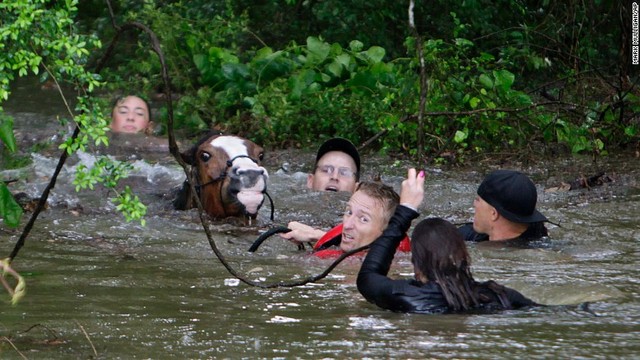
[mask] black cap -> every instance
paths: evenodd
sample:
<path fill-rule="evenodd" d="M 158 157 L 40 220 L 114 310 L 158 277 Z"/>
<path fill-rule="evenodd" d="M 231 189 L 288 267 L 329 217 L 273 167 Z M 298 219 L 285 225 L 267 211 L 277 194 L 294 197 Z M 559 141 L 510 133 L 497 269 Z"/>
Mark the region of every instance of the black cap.
<path fill-rule="evenodd" d="M 321 157 L 329 152 L 334 151 L 339 151 L 345 153 L 351 157 L 354 161 L 356 165 L 357 174 L 356 179 L 359 178 L 360 170 L 360 158 L 359 153 L 357 149 L 353 143 L 346 139 L 342 138 L 333 138 L 326 141 L 322 144 L 318 150 L 316 158 L 316 166 Z"/>
<path fill-rule="evenodd" d="M 531 223 L 547 221 L 549 220 L 536 209 L 537 199 L 537 191 L 535 186 L 531 180 L 525 175 L 519 172 L 510 170 L 496 170 L 487 175 L 477 190 L 477 194 L 485 201 L 496 209 L 500 215 L 511 221 L 519 223 Z"/>

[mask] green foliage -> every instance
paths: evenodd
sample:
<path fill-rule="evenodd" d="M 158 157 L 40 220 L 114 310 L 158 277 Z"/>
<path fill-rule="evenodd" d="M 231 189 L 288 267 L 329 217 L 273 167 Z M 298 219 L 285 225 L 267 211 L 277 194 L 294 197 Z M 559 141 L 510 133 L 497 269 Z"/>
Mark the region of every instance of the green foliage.
<path fill-rule="evenodd" d="M 78 31 L 74 17 L 77 12 L 77 1 L 67 0 L 52 4 L 45 0 L 16 0 L 8 2 L 0 2 L 0 101 L 8 100 L 10 93 L 9 85 L 15 76 L 39 75 L 43 81 L 50 77 L 57 82 L 65 82 L 81 90 L 72 119 L 81 131 L 76 139 L 70 137 L 59 146 L 70 154 L 79 151 L 84 151 L 90 143 L 97 145 L 108 145 L 106 133 L 108 127 L 98 100 L 90 95 L 103 84 L 100 77 L 86 69 L 91 54 L 101 47 L 101 42 L 94 36 L 83 35 Z M 17 226 L 20 216 L 15 201 L 4 184 L 2 184 L 0 200 L 1 215 L 10 226 Z M 0 115 L 0 140 L 12 152 L 16 151 L 16 146 L 11 119 Z M 126 201 L 119 201 L 119 209 L 123 209 L 126 219 L 133 219 L 140 214 L 144 214 L 144 205 L 137 203 L 138 199 L 129 195 Z M 104 183 L 109 188 L 114 188 L 119 177 L 110 176 L 119 171 L 115 170 L 103 174 L 99 171 L 94 172 L 89 181 Z M 105 159 L 100 165 L 104 169 L 118 169 L 119 165 Z"/>
<path fill-rule="evenodd" d="M 19 204 L 15 200 L 5 183 L 0 180 L 0 217 L 9 228 L 18 228 L 23 211 Z M 0 111 L 0 142 L 5 145 L 0 151 L 4 152 L 4 147 L 12 153 L 17 150 L 15 138 L 13 132 L 13 119 Z"/>
<path fill-rule="evenodd" d="M 9 151 L 14 152 L 17 150 L 15 138 L 13 132 L 13 118 L 7 116 L 3 113 L 0 112 L 0 140 Z"/>
<path fill-rule="evenodd" d="M 20 222 L 20 218 L 23 212 L 21 207 L 15 200 L 6 185 L 2 182 L 0 182 L 0 216 L 4 221 L 7 226 L 11 228 L 17 228 Z"/>
<path fill-rule="evenodd" d="M 129 186 L 126 186 L 124 191 L 118 194 L 117 198 L 112 199 L 117 205 L 117 209 L 125 216 L 126 221 L 132 221 L 136 220 L 140 221 L 141 225 L 145 226 L 147 221 L 143 218 L 146 214 L 147 209 L 145 205 L 141 203 L 137 195 L 133 194 Z"/>
<path fill-rule="evenodd" d="M 309 37 L 305 45 L 292 45 L 288 49 L 273 54 L 269 48 L 260 50 L 274 55 L 270 61 L 278 69 L 287 69 L 280 79 L 273 75 L 271 82 L 262 81 L 258 91 L 243 99 L 248 101 L 246 110 L 259 122 L 269 122 L 269 126 L 253 129 L 252 134 L 259 137 L 258 141 L 284 144 L 293 142 L 306 143 L 317 141 L 317 134 L 328 136 L 341 133 L 348 134 L 355 140 L 360 140 L 378 131 L 381 125 L 389 122 L 391 113 L 403 104 L 397 99 L 410 96 L 400 74 L 404 67 L 384 62 L 384 49 L 375 46 L 362 51 L 363 44 L 354 40 L 346 50 L 337 44 L 330 44 L 318 38 Z M 260 61 L 250 61 L 251 65 L 259 65 Z M 242 131 L 241 125 L 239 120 L 235 125 Z"/>
<path fill-rule="evenodd" d="M 81 135 L 74 139 L 69 138 L 59 146 L 60 149 L 65 150 L 70 154 L 79 151 L 85 151 L 91 140 L 96 146 L 102 145 L 108 145 L 108 138 L 105 133 L 109 129 L 108 124 L 108 120 L 104 117 L 103 112 L 97 100 L 86 97 L 77 97 L 76 111 L 78 115 L 75 115 L 73 120 L 82 130 Z"/>
<path fill-rule="evenodd" d="M 218 118 L 225 119 L 228 115 L 218 110 L 218 103 L 233 95 L 235 88 L 221 89 L 222 84 L 211 89 L 203 86 L 203 80 L 210 84 L 215 84 L 226 77 L 242 77 L 242 69 L 234 67 L 234 61 L 231 57 L 235 56 L 237 45 L 246 33 L 246 17 L 234 15 L 230 8 L 232 0 L 217 2 L 197 1 L 178 1 L 167 3 L 123 1 L 121 5 L 123 15 L 116 19 L 120 24 L 130 21 L 140 22 L 150 27 L 159 38 L 166 59 L 174 92 L 181 94 L 181 98 L 174 108 L 175 127 L 193 130 L 205 130 Z M 154 94 L 163 91 L 160 64 L 156 55 L 151 53 L 147 36 L 139 36 L 135 33 L 127 33 L 127 37 L 117 45 L 115 55 L 111 63 L 116 63 L 113 67 L 105 69 L 102 74 L 107 83 L 107 88 L 113 92 L 121 92 L 125 89 L 130 92 Z M 224 61 L 226 74 L 206 72 L 214 64 L 221 65 Z M 160 110 L 159 121 L 166 121 L 166 107 Z M 222 90 L 229 92 L 228 96 L 215 93 Z M 108 32 L 109 36 L 113 29 Z"/>
<path fill-rule="evenodd" d="M 76 187 L 76 191 L 83 189 L 87 189 L 94 190 L 96 184 L 100 183 L 108 189 L 112 190 L 116 193 L 116 197 L 110 200 L 117 204 L 116 208 L 124 215 L 127 221 L 137 220 L 144 226 L 146 222 L 143 217 L 146 213 L 146 206 L 140 202 L 138 196 L 134 195 L 128 185 L 122 192 L 117 190 L 118 181 L 127 177 L 129 172 L 133 168 L 131 164 L 126 162 L 116 161 L 104 156 L 96 158 L 96 162 L 89 169 L 86 165 L 80 164 L 76 170 L 76 177 L 73 183 Z"/>
<path fill-rule="evenodd" d="M 599 20 L 588 14 L 616 14 L 621 8 L 611 0 L 585 4 L 572 0 L 562 7 L 549 2 L 537 4 L 500 0 L 489 6 L 480 1 L 415 3 L 417 32 L 426 38 L 423 45 L 428 82 L 426 112 L 423 129 L 415 121 L 420 99 L 419 64 L 415 38 L 406 20 L 407 3 L 362 0 L 343 2 L 332 0 L 319 2 L 277 1 L 256 3 L 243 0 L 216 2 L 201 1 L 148 2 L 123 1 L 117 19 L 142 21 L 157 32 L 167 56 L 173 84 L 180 97 L 175 107 L 176 126 L 192 133 L 211 128 L 247 136 L 268 146 L 311 146 L 326 137 L 340 135 L 359 142 L 387 130 L 379 143 L 381 152 L 404 151 L 415 155 L 418 134 L 425 133 L 427 153 L 459 152 L 521 151 L 541 143 L 561 142 L 574 152 L 606 152 L 606 146 L 637 141 L 637 124 L 631 120 L 632 92 L 616 90 L 620 99 L 603 100 L 612 89 L 593 86 L 594 97 L 583 94 L 586 79 L 580 74 L 598 66 L 598 73 L 611 64 L 618 48 L 609 46 L 620 32 L 611 15 Z M 136 50 L 146 45 L 146 39 L 132 37 L 129 49 L 124 46 L 115 66 L 103 74 L 115 88 L 137 87 L 149 92 L 161 90 L 159 61 Z M 547 89 L 562 102 L 576 104 L 571 111 L 536 104 L 546 100 L 538 95 Z M 620 100 L 626 110 L 611 105 Z M 556 86 L 563 83 L 570 91 Z"/>
<path fill-rule="evenodd" d="M 90 169 L 85 165 L 82 164 L 78 165 L 76 172 L 76 177 L 73 184 L 76 185 L 76 191 L 83 189 L 87 189 L 94 190 L 94 184 L 101 183 L 108 188 L 115 188 L 117 185 L 119 180 L 127 177 L 128 173 L 133 167 L 130 163 L 112 160 L 105 156 L 100 156 Z"/>

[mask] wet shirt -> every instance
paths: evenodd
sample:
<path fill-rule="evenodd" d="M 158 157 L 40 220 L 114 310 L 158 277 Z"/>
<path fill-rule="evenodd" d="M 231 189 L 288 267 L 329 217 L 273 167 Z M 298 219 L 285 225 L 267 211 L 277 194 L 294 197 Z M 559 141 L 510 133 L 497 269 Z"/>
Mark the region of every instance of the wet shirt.
<path fill-rule="evenodd" d="M 525 241 L 538 240 L 544 237 L 548 236 L 548 232 L 543 222 L 539 222 L 530 224 L 527 230 L 517 238 L 511 240 L 518 240 Z M 489 241 L 489 238 L 487 234 L 483 234 L 476 232 L 473 228 L 473 223 L 466 223 L 459 227 L 458 226 L 458 231 L 462 234 L 465 241 L 476 242 Z"/>
<path fill-rule="evenodd" d="M 418 213 L 404 206 L 398 206 L 395 213 L 383 235 L 372 244 L 359 272 L 357 282 L 358 290 L 369 301 L 385 309 L 398 312 L 421 313 L 430 314 L 451 312 L 440 287 L 436 282 L 430 281 L 425 284 L 412 279 L 408 280 L 402 279 L 394 280 L 387 277 L 388 272 L 395 253 L 395 249 L 410 226 L 412 220 L 418 217 Z M 507 309 L 515 309 L 527 306 L 537 305 L 534 302 L 515 290 L 501 286 L 492 281 L 475 283 L 478 293 L 478 297 L 483 303 L 472 312 L 492 311 Z M 499 293 L 492 289 L 500 289 Z"/>

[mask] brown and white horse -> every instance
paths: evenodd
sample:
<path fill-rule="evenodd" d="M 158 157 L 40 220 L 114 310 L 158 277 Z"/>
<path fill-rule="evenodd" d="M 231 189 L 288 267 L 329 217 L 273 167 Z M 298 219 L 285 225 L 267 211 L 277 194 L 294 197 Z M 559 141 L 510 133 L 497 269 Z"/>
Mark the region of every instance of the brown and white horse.
<path fill-rule="evenodd" d="M 205 212 L 213 218 L 218 219 L 232 217 L 255 219 L 260 208 L 263 204 L 267 188 L 268 172 L 261 164 L 264 152 L 263 148 L 248 140 L 240 137 L 215 134 L 206 136 L 189 150 L 181 153 L 181 157 L 186 163 L 191 165 L 191 176 Z M 186 210 L 196 206 L 192 198 L 189 184 L 186 180 L 173 205 L 178 209 Z"/>

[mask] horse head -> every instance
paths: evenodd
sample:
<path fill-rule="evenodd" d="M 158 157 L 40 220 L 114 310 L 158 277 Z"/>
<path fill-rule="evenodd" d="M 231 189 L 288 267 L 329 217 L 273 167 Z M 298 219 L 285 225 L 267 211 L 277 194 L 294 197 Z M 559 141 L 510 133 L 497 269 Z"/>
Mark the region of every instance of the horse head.
<path fill-rule="evenodd" d="M 183 160 L 192 166 L 191 175 L 204 209 L 212 218 L 241 217 L 255 219 L 258 211 L 263 203 L 267 188 L 268 172 L 261 164 L 264 152 L 263 148 L 248 140 L 237 136 L 217 135 L 205 137 L 190 149 L 180 154 Z M 187 194 L 187 203 L 184 208 L 194 207 L 189 200 L 191 196 Z M 190 186 L 182 186 L 184 190 Z"/>

